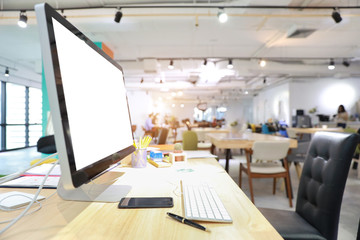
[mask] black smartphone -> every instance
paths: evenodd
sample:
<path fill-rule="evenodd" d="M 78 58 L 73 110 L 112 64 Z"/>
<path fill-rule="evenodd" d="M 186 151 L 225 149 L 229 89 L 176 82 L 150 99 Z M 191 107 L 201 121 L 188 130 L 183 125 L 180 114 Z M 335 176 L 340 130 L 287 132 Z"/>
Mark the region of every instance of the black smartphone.
<path fill-rule="evenodd" d="M 122 198 L 118 204 L 118 208 L 169 208 L 173 207 L 173 198 L 171 197 L 134 197 L 130 198 Z"/>

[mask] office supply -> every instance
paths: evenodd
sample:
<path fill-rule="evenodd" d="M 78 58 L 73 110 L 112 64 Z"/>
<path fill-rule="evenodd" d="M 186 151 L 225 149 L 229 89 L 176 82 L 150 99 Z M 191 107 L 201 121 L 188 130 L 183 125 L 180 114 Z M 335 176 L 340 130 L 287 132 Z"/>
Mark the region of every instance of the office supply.
<path fill-rule="evenodd" d="M 9 210 L 18 208 L 27 204 L 32 201 L 32 200 L 34 197 L 34 195 L 32 194 L 15 191 L 10 191 L 12 192 L 8 192 L 1 194 L 0 195 L 0 208 L 5 210 Z M 45 199 L 45 197 L 40 195 L 37 197 L 37 201 L 39 201 Z"/>
<path fill-rule="evenodd" d="M 161 161 L 163 157 L 163 153 L 160 151 L 158 151 L 154 150 L 156 151 L 151 150 L 150 153 L 150 158 L 154 160 L 155 161 L 160 159 Z"/>
<path fill-rule="evenodd" d="M 222 202 L 218 196 L 214 188 L 206 183 L 198 183 L 181 180 L 183 203 L 184 209 L 183 207 L 185 217 L 192 220 L 204 221 L 219 222 L 233 222 L 229 214 L 225 208 Z"/>
<path fill-rule="evenodd" d="M 175 219 L 175 220 L 188 225 L 199 229 L 205 231 L 210 231 L 210 230 L 203 226 L 187 219 L 172 213 L 168 212 L 167 211 L 167 215 L 173 219 Z"/>
<path fill-rule="evenodd" d="M 137 149 L 132 153 L 131 158 L 131 166 L 134 168 L 142 168 L 146 167 L 147 163 L 147 152 L 146 148 L 142 149 Z"/>
<path fill-rule="evenodd" d="M 173 202 L 173 198 L 169 197 L 132 197 L 130 198 L 122 198 L 118 204 L 118 208 L 170 208 L 174 206 Z"/>
<path fill-rule="evenodd" d="M 49 4 L 36 4 L 35 9 L 39 31 L 46 83 L 55 135 L 55 141 L 59 156 L 62 175 L 57 192 L 63 198 L 69 200 L 111 202 L 116 202 L 127 194 L 131 188 L 127 186 L 105 184 L 101 185 L 93 184 L 92 180 L 105 173 L 112 167 L 135 150 L 125 85 L 123 72 L 121 66 L 98 47 L 79 30 L 53 9 Z M 147 144 L 148 139 L 140 142 L 141 146 Z"/>
<path fill-rule="evenodd" d="M 172 164 L 167 162 L 159 161 L 155 161 L 151 159 L 148 159 L 147 161 L 154 166 L 158 168 L 171 167 Z"/>
<path fill-rule="evenodd" d="M 183 151 L 185 152 L 188 159 L 195 158 L 216 158 L 217 156 L 212 154 L 208 151 L 203 151 L 199 150 L 195 151 L 190 151 L 190 150 L 188 151 Z"/>
<path fill-rule="evenodd" d="M 2 184 L 0 184 L 0 187 L 7 188 L 38 188 L 42 182 L 45 176 L 37 175 L 33 175 L 35 176 L 22 176 L 15 179 Z M 58 185 L 60 178 L 60 176 L 49 176 L 46 180 L 43 188 L 49 188 L 56 189 Z"/>
<path fill-rule="evenodd" d="M 46 175 L 50 169 L 53 165 L 54 164 L 42 164 L 26 171 L 23 175 Z M 52 176 L 60 176 L 61 174 L 61 172 L 60 165 L 56 165 L 50 173 L 49 175 Z"/>

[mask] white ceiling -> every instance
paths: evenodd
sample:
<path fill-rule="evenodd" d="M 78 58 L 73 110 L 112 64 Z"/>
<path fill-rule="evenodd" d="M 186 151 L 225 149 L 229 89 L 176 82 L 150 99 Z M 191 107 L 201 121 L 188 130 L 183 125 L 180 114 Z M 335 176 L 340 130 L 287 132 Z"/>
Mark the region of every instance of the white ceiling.
<path fill-rule="evenodd" d="M 360 6 L 359 1 L 336 1 L 286 0 L 264 1 L 257 0 L 219 1 L 208 0 L 202 1 L 179 1 L 147 0 L 119 1 L 97 0 L 68 0 L 66 1 L 45 1 L 56 8 L 107 7 L 83 10 L 64 10 L 67 19 L 87 35 L 91 40 L 103 42 L 114 51 L 115 59 L 124 68 L 126 84 L 129 90 L 138 89 L 149 91 L 183 90 L 184 94 L 181 98 L 237 98 L 245 95 L 246 90 L 251 94 L 277 83 L 296 79 L 311 80 L 324 77 L 332 77 L 339 78 L 360 76 L 359 60 L 360 52 L 360 8 L 341 8 L 341 7 Z M 6 66 L 12 67 L 14 75 L 32 81 L 40 81 L 41 56 L 34 11 L 27 11 L 29 26 L 25 29 L 19 28 L 16 24 L 20 12 L 9 10 L 32 9 L 37 0 L 1 0 L 0 10 L 0 72 Z M 340 6 L 340 12 L 343 20 L 337 25 L 331 17 L 332 9 L 308 9 L 315 6 L 331 7 Z M 288 33 L 296 29 L 311 29 L 315 31 L 306 38 L 287 38 Z M 216 16 L 219 6 L 223 6 L 229 17 L 228 23 L 219 23 Z M 275 6 L 304 7 L 303 9 L 271 8 L 240 8 L 239 6 L 271 5 Z M 113 22 L 117 6 L 122 6 L 123 17 L 120 23 Z M 327 69 L 330 58 L 334 59 L 336 67 L 333 71 Z M 257 64 L 260 58 L 268 59 L 266 67 L 262 68 Z M 233 59 L 234 68 L 230 70 L 226 68 L 228 59 Z M 169 71 L 167 67 L 171 58 L 174 62 L 175 69 Z M 172 8 L 153 8 L 154 4 L 170 6 Z M 350 61 L 350 66 L 346 67 L 342 65 L 343 59 Z M 201 66 L 205 57 L 209 63 L 207 67 Z M 145 8 L 134 8 L 134 6 L 148 6 Z M 161 79 L 163 83 L 152 84 Z"/>

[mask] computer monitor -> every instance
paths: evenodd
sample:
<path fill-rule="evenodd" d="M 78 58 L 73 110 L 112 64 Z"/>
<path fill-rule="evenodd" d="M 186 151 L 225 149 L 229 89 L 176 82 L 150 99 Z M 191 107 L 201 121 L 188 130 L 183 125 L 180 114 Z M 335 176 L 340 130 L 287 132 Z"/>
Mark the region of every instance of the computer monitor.
<path fill-rule="evenodd" d="M 91 180 L 106 172 L 113 166 L 117 164 L 125 157 L 134 151 L 131 123 L 122 68 L 81 32 L 47 4 L 37 4 L 35 8 L 40 36 L 41 45 L 46 84 L 54 129 L 56 146 L 58 153 L 61 171 L 61 177 L 57 192 L 63 198 L 69 200 L 113 202 L 118 201 L 130 191 L 131 186 L 93 184 Z"/>

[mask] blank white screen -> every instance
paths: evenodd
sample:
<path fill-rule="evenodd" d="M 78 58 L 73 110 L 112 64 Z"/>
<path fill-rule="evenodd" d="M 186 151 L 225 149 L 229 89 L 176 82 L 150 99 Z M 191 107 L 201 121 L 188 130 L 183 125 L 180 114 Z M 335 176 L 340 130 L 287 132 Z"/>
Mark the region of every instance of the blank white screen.
<path fill-rule="evenodd" d="M 123 75 L 121 71 L 58 22 L 53 17 L 53 23 L 61 75 L 65 98 L 76 168 L 78 170 L 116 152 L 132 145 L 133 140 L 126 97 L 126 92 L 123 80 Z"/>

